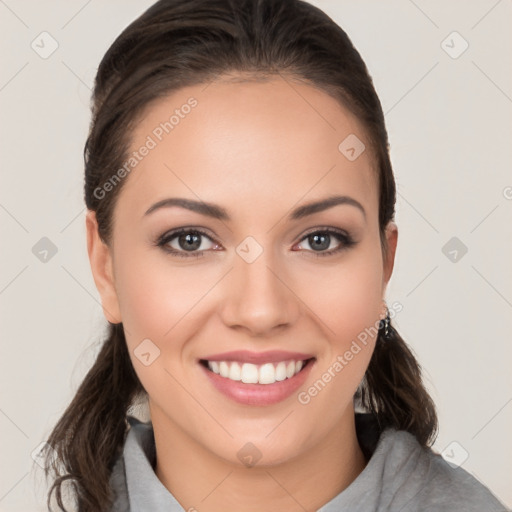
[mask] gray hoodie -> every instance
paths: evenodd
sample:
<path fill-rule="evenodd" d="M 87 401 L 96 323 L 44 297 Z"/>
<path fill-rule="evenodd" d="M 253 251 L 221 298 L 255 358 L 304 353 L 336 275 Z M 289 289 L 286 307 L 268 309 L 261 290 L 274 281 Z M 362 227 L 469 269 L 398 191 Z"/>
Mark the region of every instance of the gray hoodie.
<path fill-rule="evenodd" d="M 348 487 L 320 508 L 317 512 L 402 512 L 425 511 L 504 512 L 508 510 L 487 488 L 461 467 L 453 467 L 438 454 L 427 448 L 423 448 L 411 433 L 387 428 L 380 435 L 372 415 L 356 413 L 356 429 L 360 446 L 369 460 L 365 468 Z M 154 471 L 156 456 L 154 437 L 151 423 L 144 423 L 133 417 L 127 416 L 130 426 L 122 452 L 114 466 L 110 482 L 116 497 L 111 512 L 181 512 L 185 510 L 159 480 Z"/>

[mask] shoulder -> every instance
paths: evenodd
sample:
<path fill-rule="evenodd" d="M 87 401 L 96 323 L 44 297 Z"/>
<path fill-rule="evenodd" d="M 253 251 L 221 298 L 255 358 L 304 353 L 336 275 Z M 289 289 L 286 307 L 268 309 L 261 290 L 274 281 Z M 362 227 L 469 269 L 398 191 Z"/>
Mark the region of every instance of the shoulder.
<path fill-rule="evenodd" d="M 109 483 L 112 494 L 112 506 L 108 512 L 128 512 L 131 508 L 128 490 L 128 475 L 130 472 L 130 467 L 125 458 L 130 449 L 133 451 L 133 446 L 138 446 L 147 458 L 150 463 L 154 464 L 155 458 L 154 434 L 151 422 L 144 422 L 133 416 L 128 415 L 126 419 L 128 428 L 125 434 L 125 438 L 123 444 L 119 448 L 117 456 L 111 472 Z"/>
<path fill-rule="evenodd" d="M 384 431 L 379 442 L 385 453 L 384 472 L 385 478 L 395 490 L 392 501 L 402 512 L 431 510 L 441 512 L 445 511 L 462 510 L 466 512 L 507 512 L 506 507 L 494 496 L 490 490 L 469 473 L 461 467 L 452 466 L 439 454 L 434 452 L 431 448 L 422 447 L 413 435 L 408 432 L 389 429 Z M 390 508 L 395 510 L 395 505 Z"/>
<path fill-rule="evenodd" d="M 151 427 L 132 416 L 126 416 L 127 427 L 123 444 L 119 448 L 110 476 L 109 483 L 112 495 L 112 506 L 109 512 L 126 512 L 130 510 L 127 482 L 127 470 L 124 456 L 128 437 L 134 436 L 138 439 L 144 436 Z"/>
<path fill-rule="evenodd" d="M 113 467 L 109 481 L 112 494 L 112 506 L 109 512 L 125 512 L 129 510 L 128 496 L 124 458 L 122 453 L 120 453 Z"/>

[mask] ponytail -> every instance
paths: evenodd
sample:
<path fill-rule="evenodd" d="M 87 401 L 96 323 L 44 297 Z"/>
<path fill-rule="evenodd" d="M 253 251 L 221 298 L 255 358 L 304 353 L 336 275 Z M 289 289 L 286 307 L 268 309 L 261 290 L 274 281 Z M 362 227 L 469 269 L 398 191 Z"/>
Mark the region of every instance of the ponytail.
<path fill-rule="evenodd" d="M 389 332 L 387 338 L 380 329 L 374 351 L 361 386 L 359 398 L 362 406 L 376 417 L 380 430 L 389 427 L 407 431 L 414 435 L 422 446 L 432 446 L 438 431 L 438 421 L 434 402 L 423 385 L 420 366 L 415 357 L 408 346 L 393 326 L 389 323 Z"/>
<path fill-rule="evenodd" d="M 113 466 L 122 449 L 128 425 L 126 419 L 127 410 L 139 393 L 144 392 L 133 368 L 128 352 L 122 325 L 110 323 L 108 335 L 94 364 L 85 377 L 72 401 L 52 431 L 47 441 L 45 457 L 45 470 L 46 478 L 51 473 L 54 478 L 53 484 L 49 491 L 47 503 L 50 511 L 51 494 L 55 493 L 58 506 L 63 511 L 67 511 L 63 502 L 63 483 L 71 484 L 76 502 L 72 508 L 84 512 L 101 512 L 109 510 L 112 502 L 109 479 Z"/>

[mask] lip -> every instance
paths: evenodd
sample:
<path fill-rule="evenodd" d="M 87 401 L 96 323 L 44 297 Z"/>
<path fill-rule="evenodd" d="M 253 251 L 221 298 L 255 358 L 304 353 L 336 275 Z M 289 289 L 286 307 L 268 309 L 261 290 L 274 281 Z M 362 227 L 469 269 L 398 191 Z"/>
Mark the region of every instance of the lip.
<path fill-rule="evenodd" d="M 289 397 L 302 386 L 308 377 L 312 368 L 317 360 L 313 358 L 306 363 L 302 370 L 293 377 L 282 381 L 278 381 L 272 384 L 246 384 L 239 381 L 234 381 L 228 378 L 223 377 L 211 371 L 202 364 L 198 363 L 200 367 L 214 387 L 225 396 L 238 403 L 246 405 L 259 406 L 265 406 L 278 403 Z"/>
<path fill-rule="evenodd" d="M 292 352 L 279 350 L 275 350 L 263 352 L 254 352 L 243 350 L 238 350 L 207 356 L 199 360 L 218 361 L 236 361 L 246 363 L 251 363 L 259 365 L 266 363 L 270 363 L 293 360 L 298 361 L 314 358 L 314 354 L 308 354 L 296 352 Z"/>

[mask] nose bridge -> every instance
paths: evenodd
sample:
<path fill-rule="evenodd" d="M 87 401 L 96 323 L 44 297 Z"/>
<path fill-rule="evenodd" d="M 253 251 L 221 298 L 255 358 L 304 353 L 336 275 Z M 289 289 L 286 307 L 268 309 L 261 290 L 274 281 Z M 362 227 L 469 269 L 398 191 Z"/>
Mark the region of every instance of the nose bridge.
<path fill-rule="evenodd" d="M 242 326 L 254 333 L 264 334 L 276 327 L 291 323 L 296 310 L 294 304 L 293 293 L 286 287 L 286 277 L 283 273 L 281 264 L 275 257 L 275 252 L 270 248 L 263 248 L 253 237 L 247 237 L 236 249 L 233 268 L 227 288 L 224 315 L 224 321 L 230 326 Z"/>

